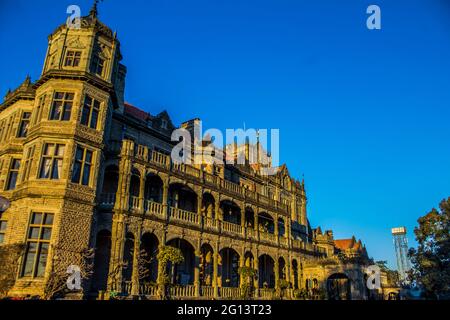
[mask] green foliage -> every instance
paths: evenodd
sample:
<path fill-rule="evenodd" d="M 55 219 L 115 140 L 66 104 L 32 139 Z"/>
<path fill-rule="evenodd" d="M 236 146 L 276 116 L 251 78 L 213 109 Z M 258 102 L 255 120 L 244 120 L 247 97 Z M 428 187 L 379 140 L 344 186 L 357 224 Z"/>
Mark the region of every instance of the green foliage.
<path fill-rule="evenodd" d="M 284 279 L 279 279 L 278 288 L 281 289 L 285 289 L 289 288 L 291 284 L 290 283 L 290 282 Z"/>
<path fill-rule="evenodd" d="M 238 273 L 242 276 L 243 280 L 243 283 L 241 283 L 241 298 L 245 299 L 249 299 L 251 296 L 252 286 L 251 282 L 253 278 L 257 275 L 257 270 L 254 269 L 250 267 L 244 266 L 245 267 L 241 267 L 238 269 Z"/>
<path fill-rule="evenodd" d="M 306 289 L 302 288 L 303 289 L 296 289 L 293 291 L 293 295 L 294 299 L 305 300 L 308 298 L 308 293 Z"/>
<path fill-rule="evenodd" d="M 169 246 L 161 246 L 159 250 L 157 257 L 159 263 L 159 267 L 158 278 L 157 282 L 159 286 L 159 294 L 160 298 L 165 299 L 167 296 L 166 290 L 166 286 L 170 284 L 170 278 L 166 271 L 168 263 L 172 263 L 172 265 L 180 263 L 184 261 L 184 257 L 180 249 Z"/>
<path fill-rule="evenodd" d="M 418 219 L 419 226 L 415 228 L 414 232 L 418 243 L 418 249 L 410 248 L 409 255 L 413 267 L 409 274 L 410 280 L 420 285 L 424 291 L 426 297 L 431 298 L 438 298 L 450 294 L 450 238 L 449 234 L 450 226 L 450 197 L 441 201 L 439 205 L 439 210 L 434 208 L 424 216 Z"/>

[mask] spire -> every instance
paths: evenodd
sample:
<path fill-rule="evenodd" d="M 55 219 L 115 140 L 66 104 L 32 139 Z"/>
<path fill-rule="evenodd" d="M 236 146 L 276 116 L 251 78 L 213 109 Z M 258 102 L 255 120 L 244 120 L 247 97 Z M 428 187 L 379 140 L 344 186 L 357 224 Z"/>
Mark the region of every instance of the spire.
<path fill-rule="evenodd" d="M 93 18 L 97 18 L 98 12 L 97 6 L 100 0 L 94 0 L 93 5 L 89 13 L 89 16 Z"/>

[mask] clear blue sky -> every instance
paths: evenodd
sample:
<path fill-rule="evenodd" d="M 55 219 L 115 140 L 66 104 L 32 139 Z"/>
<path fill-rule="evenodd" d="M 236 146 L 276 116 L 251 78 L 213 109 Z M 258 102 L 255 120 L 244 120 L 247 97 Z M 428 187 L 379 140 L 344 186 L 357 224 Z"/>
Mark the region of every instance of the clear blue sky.
<path fill-rule="evenodd" d="M 312 225 L 333 229 L 336 238 L 355 236 L 363 239 L 372 257 L 395 263 L 390 227 L 405 225 L 409 230 L 410 243 L 414 245 L 412 230 L 418 218 L 450 194 L 450 0 L 364 1 L 302 0 L 182 0 L 120 1 L 106 0 L 99 5 L 101 20 L 117 31 L 128 70 L 126 96 L 128 101 L 154 114 L 166 108 L 176 124 L 198 116 L 208 128 L 240 128 L 245 121 L 247 128 L 280 128 L 281 161 L 287 163 L 291 174 L 300 179 L 304 173 L 309 200 L 308 211 Z M 66 9 L 69 4 L 79 4 L 84 16 L 89 10 L 92 1 L 50 1 L 0 0 L 0 38 L 2 46 L 0 64 L 0 94 L 18 85 L 29 72 L 33 80 L 39 77 L 46 49 L 47 35 L 66 19 Z M 366 7 L 371 4 L 380 5 L 382 12 L 382 31 L 369 31 L 366 27 Z"/>

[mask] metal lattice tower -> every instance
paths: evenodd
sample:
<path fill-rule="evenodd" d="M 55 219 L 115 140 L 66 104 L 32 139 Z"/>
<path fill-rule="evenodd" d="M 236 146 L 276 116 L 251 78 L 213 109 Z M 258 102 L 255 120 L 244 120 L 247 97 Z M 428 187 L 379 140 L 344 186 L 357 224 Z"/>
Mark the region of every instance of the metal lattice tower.
<path fill-rule="evenodd" d="M 408 250 L 408 243 L 406 235 L 406 227 L 398 227 L 396 228 L 392 228 L 392 232 L 394 245 L 396 254 L 398 271 L 399 273 L 400 281 L 402 282 L 406 281 L 407 276 L 406 272 L 410 270 L 410 265 L 409 260 L 407 256 Z"/>

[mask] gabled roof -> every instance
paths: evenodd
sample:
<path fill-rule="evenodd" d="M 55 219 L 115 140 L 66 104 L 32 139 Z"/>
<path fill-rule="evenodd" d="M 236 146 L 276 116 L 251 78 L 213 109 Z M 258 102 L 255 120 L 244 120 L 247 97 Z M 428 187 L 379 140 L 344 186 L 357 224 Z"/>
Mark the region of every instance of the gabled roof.
<path fill-rule="evenodd" d="M 129 103 L 125 102 L 124 105 L 124 113 L 132 116 L 140 120 L 146 121 L 149 119 L 151 119 L 151 115 L 148 113 Z"/>
<path fill-rule="evenodd" d="M 335 247 L 342 250 L 347 250 L 353 248 L 354 244 L 354 238 L 350 238 L 352 239 L 338 239 L 334 240 Z"/>

